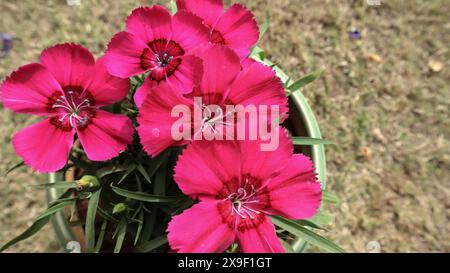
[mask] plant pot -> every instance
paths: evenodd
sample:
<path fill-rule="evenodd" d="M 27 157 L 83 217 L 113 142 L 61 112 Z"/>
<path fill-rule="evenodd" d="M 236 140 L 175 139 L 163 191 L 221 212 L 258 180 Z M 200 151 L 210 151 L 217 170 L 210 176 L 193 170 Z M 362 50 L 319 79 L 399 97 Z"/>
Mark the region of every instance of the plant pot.
<path fill-rule="evenodd" d="M 289 117 L 283 125 L 291 131 L 295 136 L 305 136 L 315 138 L 322 138 L 318 124 L 310 106 L 301 92 L 297 91 L 289 97 L 289 108 L 290 110 Z M 66 212 L 58 212 L 52 219 L 52 224 L 59 242 L 66 251 L 69 251 L 70 241 L 79 241 L 82 252 L 85 248 L 84 243 L 84 229 L 82 224 L 75 225 L 69 223 L 69 217 L 72 217 Z M 308 146 L 296 146 L 296 152 L 301 152 L 311 157 L 323 189 L 325 189 L 326 181 L 326 175 L 325 154 L 323 145 L 314 145 Z M 48 179 L 49 183 L 65 180 L 74 180 L 76 175 L 75 172 L 78 171 L 73 169 L 63 173 L 50 173 Z M 308 243 L 301 239 L 297 239 L 292 242 L 292 247 L 295 252 L 304 252 Z M 57 199 L 61 195 L 61 190 L 54 188 L 49 188 L 47 192 L 47 201 L 51 202 Z M 274 67 L 278 75 L 284 83 L 289 78 L 283 71 L 276 67 Z M 269 65 L 274 65 L 270 61 L 258 59 L 256 55 L 256 59 Z M 132 247 L 127 247 L 125 242 L 123 251 L 131 251 Z M 78 209 L 82 211 L 85 209 L 84 204 L 79 204 Z M 83 213 L 80 214 L 75 216 L 81 219 L 82 223 Z M 105 252 L 109 250 L 108 242 L 103 242 L 106 243 Z"/>

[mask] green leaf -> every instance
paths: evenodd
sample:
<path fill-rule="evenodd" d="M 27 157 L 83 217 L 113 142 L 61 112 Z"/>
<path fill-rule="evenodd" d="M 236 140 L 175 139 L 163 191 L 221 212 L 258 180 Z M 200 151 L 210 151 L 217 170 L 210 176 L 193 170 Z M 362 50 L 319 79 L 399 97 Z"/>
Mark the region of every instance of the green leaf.
<path fill-rule="evenodd" d="M 169 4 L 169 7 L 168 7 L 171 13 L 171 14 L 175 14 L 177 11 L 177 7 L 176 2 L 177 1 L 171 0 Z"/>
<path fill-rule="evenodd" d="M 134 245 L 136 245 L 140 237 L 142 230 L 144 222 L 144 210 L 141 210 L 139 213 L 139 218 L 140 222 L 138 223 L 138 227 L 136 233 L 134 243 Z"/>
<path fill-rule="evenodd" d="M 66 200 L 52 205 L 45 211 L 40 215 L 37 218 L 31 226 L 22 233 L 8 242 L 0 248 L 0 252 L 2 252 L 11 246 L 19 242 L 31 237 L 44 227 L 50 220 L 52 215 L 54 214 L 68 205 L 70 205 L 73 200 Z M 62 195 L 65 196 L 65 194 Z"/>
<path fill-rule="evenodd" d="M 138 164 L 137 167 L 138 171 L 142 174 L 147 181 L 147 182 L 151 183 L 151 180 L 149 175 L 145 169 L 141 164 Z"/>
<path fill-rule="evenodd" d="M 166 235 L 162 235 L 149 241 L 142 244 L 136 247 L 134 251 L 137 252 L 144 252 L 146 253 L 151 251 L 167 243 L 167 237 Z"/>
<path fill-rule="evenodd" d="M 281 239 L 279 239 L 287 254 L 288 253 L 294 253 L 294 251 L 289 243 L 288 243 L 284 240 L 280 238 Z"/>
<path fill-rule="evenodd" d="M 270 20 L 269 16 L 267 16 L 265 21 L 264 23 L 260 25 L 259 30 L 259 38 L 258 42 L 260 42 L 267 31 L 269 29 L 270 25 Z"/>
<path fill-rule="evenodd" d="M 13 171 L 23 166 L 25 166 L 25 165 L 24 161 L 22 161 L 18 163 L 6 171 L 5 175 L 7 175 Z"/>
<path fill-rule="evenodd" d="M 99 253 L 101 249 L 106 232 L 107 225 L 108 221 L 106 219 L 104 220 L 103 220 L 102 224 L 98 238 L 94 251 L 94 253 Z"/>
<path fill-rule="evenodd" d="M 119 184 L 121 184 L 132 172 L 136 169 L 136 165 L 131 165 L 126 171 L 121 178 L 118 183 Z"/>
<path fill-rule="evenodd" d="M 48 208 L 47 209 L 46 211 L 45 211 L 36 218 L 37 220 L 51 216 L 60 210 L 66 207 L 67 206 L 72 205 L 73 202 L 75 202 L 75 199 L 69 199 L 56 203 Z"/>
<path fill-rule="evenodd" d="M 308 137 L 294 136 L 290 138 L 292 139 L 294 145 L 323 145 L 332 144 L 334 143 L 330 141 L 325 139 L 323 139 L 314 138 Z"/>
<path fill-rule="evenodd" d="M 322 193 L 322 200 L 325 202 L 335 205 L 340 203 L 340 201 L 338 197 L 334 194 L 328 191 L 323 190 Z"/>
<path fill-rule="evenodd" d="M 330 252 L 339 253 L 345 252 L 343 249 L 328 239 L 300 225 L 294 221 L 290 220 L 281 217 L 275 216 L 271 217 L 273 223 L 279 227 L 293 234 L 294 235 L 299 237 L 310 243 Z"/>
<path fill-rule="evenodd" d="M 136 192 L 123 189 L 117 187 L 110 184 L 112 185 L 110 185 L 112 189 L 116 194 L 136 200 L 143 201 L 143 202 L 162 203 L 169 203 L 178 201 L 184 197 L 180 196 L 169 196 L 153 195 L 142 192 Z"/>
<path fill-rule="evenodd" d="M 288 96 L 292 94 L 294 92 L 300 89 L 316 80 L 320 76 L 323 71 L 322 70 L 318 70 L 316 71 L 311 73 L 303 77 L 299 80 L 295 82 L 288 87 L 288 90 L 291 91 L 288 95 Z"/>
<path fill-rule="evenodd" d="M 327 229 L 317 224 L 312 221 L 308 220 L 293 220 L 297 223 L 303 226 L 304 226 L 316 229 L 324 230 L 326 231 Z"/>
<path fill-rule="evenodd" d="M 86 244 L 88 252 L 92 252 L 94 251 L 95 241 L 95 217 L 96 217 L 99 200 L 100 199 L 101 189 L 99 189 L 99 190 L 93 193 L 89 201 L 88 206 L 86 218 L 85 231 L 85 236 Z"/>
<path fill-rule="evenodd" d="M 114 249 L 114 253 L 119 253 L 122 247 L 123 243 L 127 230 L 127 222 L 125 218 L 122 218 L 118 225 L 115 233 L 113 237 L 116 237 L 116 244 Z"/>
<path fill-rule="evenodd" d="M 57 182 L 49 183 L 34 185 L 31 186 L 40 189 L 47 189 L 51 188 L 60 189 L 75 189 L 77 186 L 75 181 L 59 181 Z"/>
<path fill-rule="evenodd" d="M 308 220 L 318 225 L 327 225 L 333 222 L 335 217 L 332 215 L 323 211 L 320 211 L 317 213 L 311 218 Z"/>

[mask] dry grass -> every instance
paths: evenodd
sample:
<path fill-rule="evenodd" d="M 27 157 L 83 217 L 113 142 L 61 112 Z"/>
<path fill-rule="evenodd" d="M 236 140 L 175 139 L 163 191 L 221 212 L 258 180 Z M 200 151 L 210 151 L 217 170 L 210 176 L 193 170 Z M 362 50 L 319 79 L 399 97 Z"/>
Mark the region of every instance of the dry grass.
<path fill-rule="evenodd" d="M 450 117 L 449 63 L 450 25 L 448 18 L 450 7 L 445 0 L 383 1 L 380 7 L 370 7 L 363 1 L 308 0 L 304 1 L 284 0 L 261 1 L 246 2 L 262 23 L 268 14 L 272 22 L 270 30 L 262 44 L 270 58 L 286 70 L 294 79 L 318 68 L 326 68 L 321 79 L 304 90 L 314 109 L 325 137 L 337 143 L 327 148 L 328 186 L 344 200 L 339 208 L 331 208 L 336 216 L 336 222 L 327 234 L 349 251 L 365 252 L 368 241 L 378 241 L 385 252 L 450 251 Z M 83 1 L 81 7 L 69 7 L 62 1 L 5 0 L 0 3 L 0 32 L 9 32 L 17 38 L 9 57 L 0 60 L 0 79 L 19 66 L 36 60 L 42 49 L 55 43 L 70 41 L 84 44 L 99 56 L 113 34 L 124 27 L 124 18 L 134 8 L 150 1 Z M 38 182 L 39 176 L 27 170 L 0 179 L 0 242 L 4 242 L 24 229 L 45 205 L 45 194 L 28 187 Z M 30 117 L 14 115 L 0 107 L 1 128 L 0 133 L 1 146 L 0 173 L 19 160 L 14 154 L 9 143 L 11 133 L 34 121 Z M 13 247 L 10 251 L 55 251 L 59 249 L 48 226 L 41 234 L 30 240 Z M 348 32 L 354 26 L 362 32 L 362 40 L 350 40 Z M 445 65 L 440 72 L 433 72 L 427 64 L 431 61 L 441 62 Z"/>

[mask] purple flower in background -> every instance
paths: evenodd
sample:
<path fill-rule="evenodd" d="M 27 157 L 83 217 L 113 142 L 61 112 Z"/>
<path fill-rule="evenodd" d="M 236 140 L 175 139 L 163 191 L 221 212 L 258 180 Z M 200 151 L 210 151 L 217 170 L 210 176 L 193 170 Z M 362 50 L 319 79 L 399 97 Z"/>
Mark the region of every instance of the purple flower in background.
<path fill-rule="evenodd" d="M 12 47 L 12 42 L 13 38 L 10 34 L 6 33 L 2 33 L 1 35 L 2 43 L 2 49 L 0 54 L 0 58 L 2 58 L 6 57 L 8 53 Z"/>
<path fill-rule="evenodd" d="M 361 33 L 358 31 L 360 30 L 354 29 L 349 32 L 351 40 L 352 39 L 358 40 L 361 39 Z"/>

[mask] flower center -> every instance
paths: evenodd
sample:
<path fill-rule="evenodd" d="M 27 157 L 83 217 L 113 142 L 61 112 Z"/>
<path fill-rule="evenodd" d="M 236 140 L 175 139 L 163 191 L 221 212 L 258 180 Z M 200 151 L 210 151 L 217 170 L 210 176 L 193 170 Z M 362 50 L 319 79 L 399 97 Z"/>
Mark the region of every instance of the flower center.
<path fill-rule="evenodd" d="M 232 203 L 231 207 L 232 213 L 241 217 L 242 218 L 247 218 L 254 219 L 260 212 L 256 207 L 260 202 L 257 196 L 258 191 L 253 184 L 249 183 L 249 178 L 247 177 L 244 184 L 240 187 L 234 192 L 230 193 L 225 199 L 230 201 Z"/>
<path fill-rule="evenodd" d="M 156 39 L 149 43 L 147 49 L 146 47 L 140 57 L 141 61 L 140 65 L 142 69 L 146 71 L 150 71 L 149 78 L 159 82 L 172 75 L 176 71 L 178 67 L 181 63 L 181 59 L 180 57 L 184 55 L 184 51 L 179 44 L 173 41 L 168 41 L 165 39 Z"/>
<path fill-rule="evenodd" d="M 76 128 L 81 129 L 86 127 L 89 123 L 91 118 L 95 116 L 94 100 L 92 96 L 89 92 L 78 87 L 69 87 L 65 88 L 63 93 L 58 91 L 53 94 L 49 100 L 48 107 L 49 112 L 54 113 L 54 114 L 51 120 L 54 125 L 65 130 L 69 130 L 72 128 Z"/>
<path fill-rule="evenodd" d="M 205 132 L 212 131 L 215 135 L 217 132 L 218 127 L 219 127 L 223 129 L 223 127 L 228 126 L 233 126 L 233 124 L 228 121 L 226 121 L 230 119 L 228 117 L 234 114 L 236 112 L 232 111 L 225 112 L 222 108 L 223 107 L 213 107 L 203 104 L 202 106 L 203 112 L 203 116 L 201 128 L 201 132 Z"/>
<path fill-rule="evenodd" d="M 215 44 L 217 44 L 226 45 L 226 44 L 225 40 L 220 32 L 216 30 L 213 30 L 211 33 L 211 42 Z"/>

